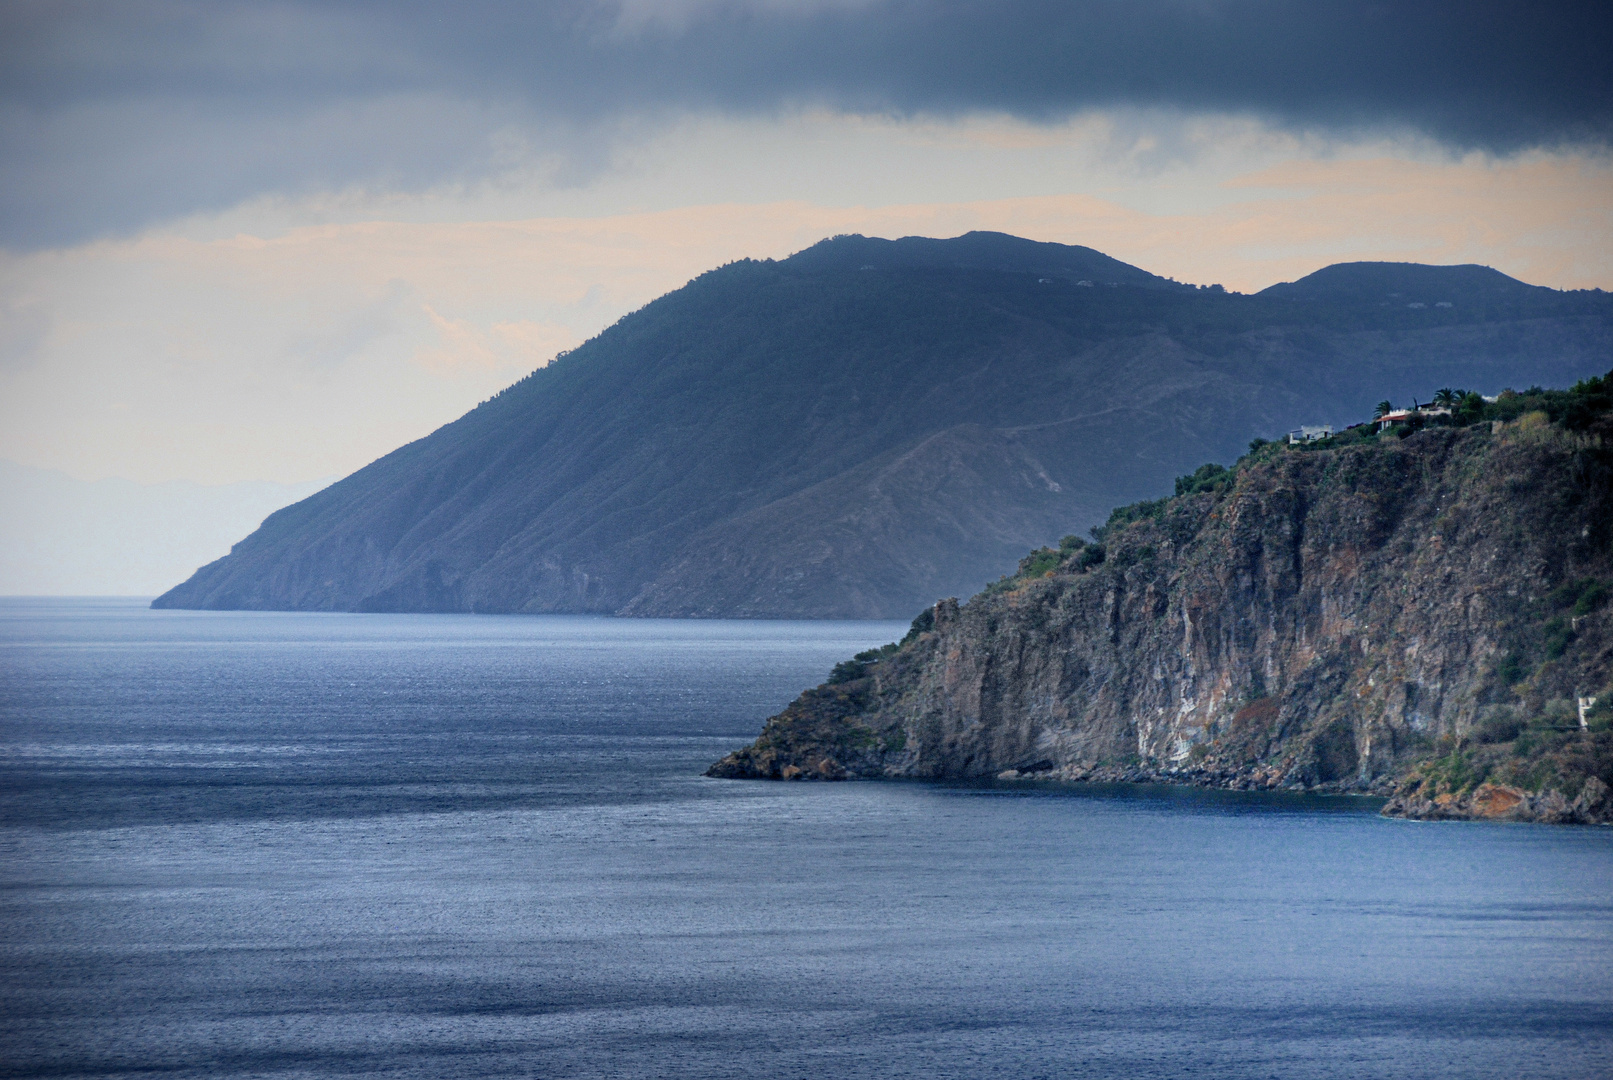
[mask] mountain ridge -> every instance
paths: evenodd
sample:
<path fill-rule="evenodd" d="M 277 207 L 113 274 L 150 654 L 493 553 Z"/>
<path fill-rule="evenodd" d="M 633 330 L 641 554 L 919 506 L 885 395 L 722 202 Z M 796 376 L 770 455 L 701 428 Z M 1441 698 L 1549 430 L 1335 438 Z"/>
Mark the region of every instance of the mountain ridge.
<path fill-rule="evenodd" d="M 1151 273 L 1085 246 L 1034 241 L 998 232 L 976 230 L 951 239 L 906 236 L 893 240 L 849 234 L 832 237 L 781 260 L 780 265 L 812 271 L 839 270 L 875 271 L 896 269 L 979 270 L 1028 274 L 1046 274 L 1071 281 L 1089 280 L 1096 284 L 1182 290 L 1195 288 Z"/>
<path fill-rule="evenodd" d="M 1364 410 L 1386 385 L 1425 394 L 1441 383 L 1484 386 L 1572 381 L 1613 350 L 1613 301 L 1597 295 L 1530 291 L 1453 308 L 1416 310 L 1232 294 L 1173 283 L 1088 249 L 978 233 L 948 240 L 835 237 L 779 262 L 742 260 L 698 276 L 452 422 L 271 518 L 224 557 L 157 599 L 156 606 L 323 610 L 596 612 L 662 616 L 903 617 L 941 595 L 971 592 L 1020 550 L 1101 519 L 1103 508 L 1138 497 L 1194 463 L 1232 453 L 1251 438 Z M 1094 266 L 1137 282 L 1083 285 Z"/>

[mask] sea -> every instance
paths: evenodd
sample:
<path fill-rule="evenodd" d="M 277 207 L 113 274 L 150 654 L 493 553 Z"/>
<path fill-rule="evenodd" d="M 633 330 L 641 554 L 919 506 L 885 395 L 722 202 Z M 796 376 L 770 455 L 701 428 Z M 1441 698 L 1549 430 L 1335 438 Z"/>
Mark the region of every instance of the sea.
<path fill-rule="evenodd" d="M 237 1077 L 1589 1078 L 1613 1076 L 1613 829 L 1386 820 L 1371 800 L 1142 787 L 893 782 L 775 783 L 705 779 L 706 765 L 754 737 L 767 717 L 853 652 L 900 637 L 903 623 L 637 620 L 580 617 L 156 612 L 133 600 L 0 600 L 0 1076 Z"/>

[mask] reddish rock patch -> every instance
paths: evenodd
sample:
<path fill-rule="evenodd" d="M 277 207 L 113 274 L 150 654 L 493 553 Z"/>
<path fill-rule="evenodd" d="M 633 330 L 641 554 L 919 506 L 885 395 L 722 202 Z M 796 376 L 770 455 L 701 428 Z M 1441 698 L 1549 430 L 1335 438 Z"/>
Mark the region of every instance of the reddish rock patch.
<path fill-rule="evenodd" d="M 1474 815 L 1489 818 L 1498 818 L 1514 812 L 1519 805 L 1525 801 L 1525 793 L 1510 787 L 1486 783 L 1479 786 L 1473 793 L 1470 803 L 1470 810 Z"/>

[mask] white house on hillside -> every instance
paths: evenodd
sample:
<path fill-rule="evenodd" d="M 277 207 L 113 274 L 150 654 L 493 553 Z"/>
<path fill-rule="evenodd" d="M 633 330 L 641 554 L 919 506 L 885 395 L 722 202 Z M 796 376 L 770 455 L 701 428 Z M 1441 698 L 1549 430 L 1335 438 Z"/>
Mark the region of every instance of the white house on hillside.
<path fill-rule="evenodd" d="M 1326 438 L 1333 434 L 1333 429 L 1331 425 L 1305 425 L 1289 432 L 1287 441 L 1291 444 L 1318 440 Z"/>
<path fill-rule="evenodd" d="M 1431 418 L 1441 416 L 1449 416 L 1452 411 L 1448 408 L 1425 408 L 1393 410 L 1377 419 L 1378 431 L 1383 431 L 1397 423 L 1403 423 L 1415 417 Z"/>

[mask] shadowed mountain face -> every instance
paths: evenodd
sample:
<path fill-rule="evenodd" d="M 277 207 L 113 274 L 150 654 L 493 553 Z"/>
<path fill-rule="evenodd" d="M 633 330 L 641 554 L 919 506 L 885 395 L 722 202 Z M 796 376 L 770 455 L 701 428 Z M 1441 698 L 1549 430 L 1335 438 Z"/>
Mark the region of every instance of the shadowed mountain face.
<path fill-rule="evenodd" d="M 1482 307 L 1492 316 L 1516 304 L 1522 314 L 1530 304 L 1552 295 L 1552 290 L 1520 282 L 1491 268 L 1478 265 L 1436 266 L 1402 263 L 1362 262 L 1329 266 L 1296 282 L 1276 284 L 1261 292 L 1261 296 L 1302 301 L 1319 301 L 1365 308 L 1455 307 L 1459 303 L 1467 308 Z"/>
<path fill-rule="evenodd" d="M 1613 345 L 1613 297 L 1536 289 L 1482 268 L 1355 264 L 1248 297 L 1179 285 L 1089 250 L 976 232 L 954 240 L 833 238 L 781 262 L 740 262 L 710 272 L 637 312 L 455 422 L 266 520 L 259 530 L 156 602 L 165 607 L 402 611 L 513 611 L 776 617 L 905 617 L 942 595 L 969 595 L 1028 548 L 1100 522 L 1111 506 L 1167 491 L 1174 476 L 1301 423 L 1358 421 L 1383 396 L 1397 400 L 1450 384 L 1492 392 L 1506 385 L 1563 384 L 1605 368 Z M 1407 301 L 1404 275 L 1445 287 Z"/>

